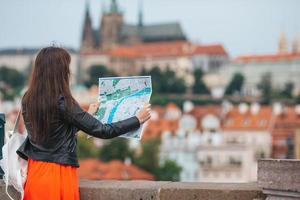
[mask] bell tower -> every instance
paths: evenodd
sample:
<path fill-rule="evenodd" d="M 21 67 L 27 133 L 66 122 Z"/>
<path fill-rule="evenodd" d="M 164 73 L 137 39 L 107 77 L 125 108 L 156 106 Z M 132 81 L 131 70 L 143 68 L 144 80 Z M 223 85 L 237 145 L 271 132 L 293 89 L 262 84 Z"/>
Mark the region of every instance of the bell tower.
<path fill-rule="evenodd" d="M 284 53 L 288 52 L 288 44 L 287 39 L 285 33 L 282 32 L 279 39 L 278 44 L 278 49 L 279 53 Z"/>
<path fill-rule="evenodd" d="M 89 2 L 86 2 L 85 19 L 84 18 L 83 30 L 82 34 L 81 45 L 80 50 L 82 51 L 89 50 L 94 48 L 94 42 L 93 33 L 92 22 L 91 17 L 89 11 Z"/>
<path fill-rule="evenodd" d="M 121 30 L 121 28 L 123 24 L 123 14 L 120 10 L 118 6 L 117 0 L 111 0 L 111 3 L 110 8 L 108 12 L 103 14 L 102 17 L 100 27 L 100 49 L 105 50 L 110 49 L 117 45 L 120 41 L 119 34 Z"/>

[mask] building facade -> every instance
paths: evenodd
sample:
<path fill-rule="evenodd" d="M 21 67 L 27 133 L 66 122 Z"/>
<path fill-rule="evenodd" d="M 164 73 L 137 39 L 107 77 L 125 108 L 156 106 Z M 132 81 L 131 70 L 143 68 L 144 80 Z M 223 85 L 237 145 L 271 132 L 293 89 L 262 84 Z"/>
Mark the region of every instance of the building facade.
<path fill-rule="evenodd" d="M 117 0 L 111 0 L 110 8 L 107 10 L 103 9 L 103 13 L 100 22 L 99 28 L 95 29 L 92 26 L 92 20 L 89 11 L 89 7 L 87 4 L 86 9 L 84 23 L 82 32 L 81 49 L 80 47 L 81 52 L 84 52 L 92 50 L 101 50 L 103 51 L 108 50 L 116 46 L 123 45 L 127 46 L 139 44 L 144 43 L 159 42 L 164 41 L 171 41 L 186 40 L 186 37 L 182 29 L 180 24 L 176 22 L 146 25 L 143 21 L 143 14 L 141 6 L 138 15 L 138 20 L 136 24 L 129 24 L 124 21 L 124 16 L 118 5 Z"/>
<path fill-rule="evenodd" d="M 300 44 L 299 40 L 296 36 L 290 45 L 289 45 L 285 36 L 285 34 L 281 34 L 278 43 L 278 52 L 268 54 L 246 55 L 239 56 L 234 59 L 223 69 L 218 72 L 219 76 L 226 79 L 225 86 L 230 82 L 234 75 L 234 74 L 238 73 L 242 74 L 245 78 L 244 85 L 242 91 L 242 95 L 251 96 L 260 96 L 260 91 L 258 90 L 258 86 L 261 81 L 263 77 L 267 77 L 271 80 L 271 84 L 273 89 L 281 90 L 285 88 L 286 84 L 292 83 L 294 87 L 293 95 L 297 95 L 300 94 L 300 82 L 299 78 L 300 74 Z"/>

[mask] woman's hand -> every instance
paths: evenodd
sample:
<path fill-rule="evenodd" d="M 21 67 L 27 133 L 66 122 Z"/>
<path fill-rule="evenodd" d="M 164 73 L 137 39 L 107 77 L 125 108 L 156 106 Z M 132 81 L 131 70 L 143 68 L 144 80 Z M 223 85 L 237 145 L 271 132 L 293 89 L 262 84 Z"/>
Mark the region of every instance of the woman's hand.
<path fill-rule="evenodd" d="M 98 103 L 93 103 L 89 105 L 89 108 L 87 112 L 92 115 L 94 115 L 95 114 L 97 110 L 100 105 L 100 102 L 96 102 Z"/>
<path fill-rule="evenodd" d="M 140 109 L 136 115 L 136 116 L 138 119 L 140 123 L 141 124 L 142 124 L 149 120 L 151 117 L 150 113 L 151 109 L 151 104 L 148 103 L 146 104 Z"/>

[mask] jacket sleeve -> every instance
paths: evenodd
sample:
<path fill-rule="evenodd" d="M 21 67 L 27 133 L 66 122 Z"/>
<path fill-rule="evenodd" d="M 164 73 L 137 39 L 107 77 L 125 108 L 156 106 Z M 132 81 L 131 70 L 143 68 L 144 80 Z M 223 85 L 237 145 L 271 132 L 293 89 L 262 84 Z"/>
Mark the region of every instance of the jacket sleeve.
<path fill-rule="evenodd" d="M 65 100 L 64 102 L 64 97 L 60 97 L 59 102 L 59 109 L 64 119 L 79 129 L 92 136 L 103 139 L 108 139 L 116 137 L 137 129 L 140 127 L 140 123 L 137 117 L 133 117 L 117 122 L 109 124 L 104 124 L 99 121 L 87 112 L 83 111 L 81 107 L 76 103 L 71 110 L 66 109 Z"/>

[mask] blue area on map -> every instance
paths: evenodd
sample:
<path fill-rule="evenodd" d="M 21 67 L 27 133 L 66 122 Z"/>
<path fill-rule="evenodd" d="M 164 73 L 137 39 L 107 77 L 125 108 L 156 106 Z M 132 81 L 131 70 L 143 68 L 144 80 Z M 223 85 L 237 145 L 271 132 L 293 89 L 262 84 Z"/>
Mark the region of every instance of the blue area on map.
<path fill-rule="evenodd" d="M 120 100 L 117 104 L 117 105 L 114 106 L 111 111 L 108 118 L 108 123 L 112 123 L 115 113 L 119 106 L 123 101 L 124 100 L 128 98 L 133 97 L 141 96 L 147 94 L 149 94 L 151 92 L 151 88 L 149 87 L 147 87 L 130 95 L 122 98 Z"/>

